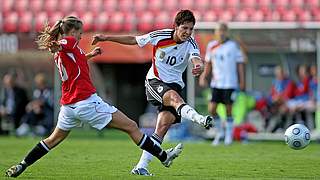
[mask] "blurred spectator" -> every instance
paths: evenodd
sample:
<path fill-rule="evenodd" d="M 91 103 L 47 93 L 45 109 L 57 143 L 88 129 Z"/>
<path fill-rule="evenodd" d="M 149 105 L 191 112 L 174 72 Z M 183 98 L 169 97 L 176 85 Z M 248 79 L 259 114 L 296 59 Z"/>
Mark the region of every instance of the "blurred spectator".
<path fill-rule="evenodd" d="M 275 72 L 275 78 L 272 83 L 270 96 L 267 100 L 267 102 L 266 113 L 264 113 L 265 119 L 265 128 L 268 129 L 269 123 L 271 117 L 277 114 L 280 114 L 280 120 L 273 129 L 272 131 L 274 132 L 279 128 L 284 128 L 284 124 L 286 120 L 286 114 L 287 110 L 286 105 L 287 101 L 291 98 L 294 97 L 295 85 L 295 84 L 292 80 L 288 78 L 283 69 L 281 66 L 276 66 L 275 69 L 274 74 Z"/>
<path fill-rule="evenodd" d="M 47 86 L 47 82 L 46 77 L 43 73 L 39 73 L 34 77 L 34 82 L 36 87 L 33 92 L 33 101 L 29 102 L 26 108 L 26 113 L 22 119 L 22 123 L 19 127 L 16 132 L 18 136 L 28 135 L 30 133 L 33 135 L 43 136 L 49 134 L 53 127 L 53 94 L 52 89 Z"/>
<path fill-rule="evenodd" d="M 27 95 L 25 89 L 24 89 L 16 84 L 16 77 L 17 79 L 16 73 L 12 72 L 5 74 L 3 78 L 3 88 L 1 93 L 0 116 L 1 120 L 2 118 L 1 127 L 5 126 L 4 124 L 13 124 L 14 129 L 17 129 L 19 126 L 21 121 L 21 117 L 25 114 L 25 108 L 28 101 Z M 4 128 L 5 131 L 12 130 L 7 127 Z"/>
<path fill-rule="evenodd" d="M 309 99 L 306 104 L 305 107 L 306 110 L 314 113 L 316 109 L 317 93 L 317 67 L 314 63 L 313 65 L 311 65 L 309 69 L 310 73 L 309 93 Z"/>

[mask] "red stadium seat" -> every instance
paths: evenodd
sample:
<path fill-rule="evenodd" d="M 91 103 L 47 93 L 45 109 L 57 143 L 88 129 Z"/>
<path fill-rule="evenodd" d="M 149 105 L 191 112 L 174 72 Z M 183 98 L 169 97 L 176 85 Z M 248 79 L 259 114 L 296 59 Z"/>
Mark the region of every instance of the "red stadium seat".
<path fill-rule="evenodd" d="M 136 30 L 136 23 L 137 19 L 135 13 L 133 12 L 127 12 L 129 13 L 125 13 L 125 17 L 123 26 L 123 30 L 127 32 L 132 32 L 130 31 Z"/>
<path fill-rule="evenodd" d="M 278 11 L 274 11 L 268 10 L 270 11 L 266 11 L 266 16 L 265 20 L 268 21 L 275 21 L 273 22 L 281 21 L 281 17 L 279 12 Z"/>
<path fill-rule="evenodd" d="M 260 22 L 264 21 L 264 15 L 263 11 L 259 10 L 256 10 L 252 11 L 250 18 L 250 21 L 255 22 Z"/>
<path fill-rule="evenodd" d="M 138 18 L 139 21 L 138 22 L 137 28 L 138 30 L 143 32 L 147 32 L 152 30 L 154 25 L 153 22 L 154 24 L 154 16 L 155 18 L 154 14 L 149 11 L 147 11 L 143 13 Z"/>
<path fill-rule="evenodd" d="M 170 11 L 172 11 L 178 9 L 178 1 L 170 0 L 164 0 L 164 2 L 162 2 L 163 6 L 163 10 Z"/>
<path fill-rule="evenodd" d="M 292 10 L 288 10 L 286 11 L 282 11 L 284 12 L 280 15 L 282 16 L 281 19 L 283 21 L 288 21 L 292 22 L 296 21 L 297 17 L 296 13 Z"/>
<path fill-rule="evenodd" d="M 304 0 L 291 0 L 290 3 L 291 10 L 292 9 L 303 9 L 304 7 Z"/>
<path fill-rule="evenodd" d="M 303 22 L 308 21 L 312 21 L 312 16 L 310 11 L 306 10 L 301 10 L 299 14 L 298 12 L 298 21 L 302 21 Z"/>
<path fill-rule="evenodd" d="M 171 17 L 168 12 L 164 11 L 162 11 L 157 14 L 156 14 L 154 22 L 155 23 L 154 26 L 155 29 L 162 29 L 169 28 L 169 27 L 171 23 L 171 19 L 170 19 Z"/>
<path fill-rule="evenodd" d="M 229 22 L 233 20 L 233 15 L 232 11 L 222 11 L 219 16 L 219 20 L 223 22 Z"/>
<path fill-rule="evenodd" d="M 196 21 L 196 22 L 201 21 L 202 21 L 202 15 L 201 11 L 195 10 L 193 10 L 193 13 L 195 17 Z"/>
<path fill-rule="evenodd" d="M 162 8 L 164 8 L 164 10 L 166 10 L 165 8 L 165 7 L 162 6 L 164 6 L 164 3 L 160 0 L 148 0 L 148 4 L 147 7 L 148 5 L 147 9 L 152 11 L 153 12 L 157 13 L 158 12 L 162 10 Z M 170 11 L 170 9 L 167 10 L 167 11 Z"/>
<path fill-rule="evenodd" d="M 65 14 L 70 12 L 76 10 L 76 9 L 78 5 L 76 6 L 73 1 L 74 0 L 60 0 L 58 10 L 59 11 L 63 12 Z M 75 1 L 77 2 L 79 1 Z M 75 3 L 77 4 L 79 3 Z"/>
<path fill-rule="evenodd" d="M 216 11 L 207 11 L 203 13 L 202 16 L 202 21 L 209 22 L 214 22 L 218 20 L 218 12 Z"/>
<path fill-rule="evenodd" d="M 42 0 L 30 0 L 30 4 L 29 9 L 34 13 L 40 12 L 42 10 L 43 6 L 43 4 L 44 4 Z"/>
<path fill-rule="evenodd" d="M 103 5 L 103 1 L 101 0 L 90 0 L 88 4 L 88 10 L 95 15 L 99 15 L 97 14 L 100 13 L 102 10 Z"/>
<path fill-rule="evenodd" d="M 220 10 L 224 8 L 225 6 L 225 0 L 211 0 L 210 4 L 211 8 L 209 9 L 214 10 Z"/>
<path fill-rule="evenodd" d="M 13 12 L 8 13 L 6 17 L 4 17 L 3 28 L 4 32 L 11 33 L 17 32 L 18 28 L 18 13 L 13 11 Z"/>
<path fill-rule="evenodd" d="M 86 32 L 93 31 L 95 30 L 94 23 L 94 17 L 92 12 L 91 11 L 87 11 L 87 12 L 81 15 L 80 17 L 84 23 L 83 26 L 83 30 Z"/>
<path fill-rule="evenodd" d="M 234 21 L 245 22 L 249 21 L 249 11 L 245 10 L 241 10 L 235 14 L 235 16 Z"/>
<path fill-rule="evenodd" d="M 257 4 L 259 9 L 267 10 L 271 10 L 272 6 L 271 8 L 272 2 L 272 0 L 258 0 Z"/>
<path fill-rule="evenodd" d="M 125 19 L 124 14 L 120 11 L 113 13 L 110 17 L 109 21 L 109 25 L 108 29 L 113 32 L 118 32 L 123 30 L 123 26 L 124 20 Z"/>
<path fill-rule="evenodd" d="M 133 3 L 134 9 L 136 12 L 142 12 L 146 10 L 147 9 L 148 1 L 149 0 L 135 0 L 134 5 Z"/>
<path fill-rule="evenodd" d="M 120 0 L 118 1 L 119 5 L 118 3 L 119 10 L 123 12 L 127 12 L 132 11 L 133 4 L 136 3 L 131 0 Z"/>
<path fill-rule="evenodd" d="M 38 32 L 42 31 L 45 23 L 49 21 L 48 18 L 48 16 L 46 12 L 42 11 L 43 12 L 38 12 L 35 16 L 34 25 L 36 32 Z"/>
<path fill-rule="evenodd" d="M 242 8 L 255 8 L 257 4 L 257 0 L 242 0 L 241 3 Z"/>
<path fill-rule="evenodd" d="M 104 0 L 103 5 L 103 11 L 107 11 L 108 13 L 116 11 L 118 7 L 118 4 L 116 0 Z"/>
<path fill-rule="evenodd" d="M 28 11 L 20 15 L 19 20 L 19 29 L 18 27 L 19 32 L 21 32 L 25 33 L 30 32 L 32 31 L 33 17 L 32 12 Z"/>
<path fill-rule="evenodd" d="M 200 11 L 204 11 L 210 8 L 211 4 L 210 5 L 210 0 L 200 0 L 196 1 L 195 5 L 196 9 Z"/>
<path fill-rule="evenodd" d="M 1 12 L 4 14 L 2 15 L 6 15 L 6 14 L 11 12 L 13 10 L 14 4 L 14 0 L 3 0 L 0 2 L 1 4 L 0 3 Z"/>
<path fill-rule="evenodd" d="M 29 4 L 28 0 L 19 0 L 15 1 L 14 7 L 15 11 L 19 12 L 17 13 L 22 13 L 26 11 L 28 11 L 29 5 Z"/>
<path fill-rule="evenodd" d="M 194 6 L 194 0 L 180 0 L 179 3 L 179 8 L 182 9 L 192 9 Z"/>
<path fill-rule="evenodd" d="M 84 0 L 79 0 L 77 1 L 75 2 L 77 3 L 73 3 L 74 8 L 73 10 L 77 12 L 79 14 L 81 14 L 87 11 L 88 4 L 92 2 L 89 0 L 90 1 Z"/>
<path fill-rule="evenodd" d="M 315 8 L 319 8 L 320 7 L 320 3 L 319 0 L 306 0 L 306 5 L 309 9 L 317 7 Z"/>
<path fill-rule="evenodd" d="M 235 9 L 239 8 L 240 4 L 240 0 L 227 0 L 226 3 L 226 7 L 231 8 L 235 8 Z"/>
<path fill-rule="evenodd" d="M 95 26 L 97 31 L 106 31 L 108 27 L 109 20 L 109 16 L 107 12 L 105 11 L 103 12 L 102 12 L 99 14 L 98 15 L 96 19 L 95 20 Z"/>
<path fill-rule="evenodd" d="M 57 0 L 47 0 L 44 4 L 44 10 L 48 13 L 52 13 L 56 11 L 57 11 L 59 3 L 59 1 Z M 66 8 L 68 7 L 63 7 Z"/>
<path fill-rule="evenodd" d="M 51 15 L 49 17 L 49 25 L 53 26 L 57 21 L 62 19 L 64 16 L 64 14 L 62 12 L 58 11 L 51 13 Z M 66 14 L 68 15 L 72 14 L 70 13 L 71 14 Z"/>
<path fill-rule="evenodd" d="M 320 21 L 320 9 L 318 8 L 317 8 L 312 11 L 313 21 Z"/>

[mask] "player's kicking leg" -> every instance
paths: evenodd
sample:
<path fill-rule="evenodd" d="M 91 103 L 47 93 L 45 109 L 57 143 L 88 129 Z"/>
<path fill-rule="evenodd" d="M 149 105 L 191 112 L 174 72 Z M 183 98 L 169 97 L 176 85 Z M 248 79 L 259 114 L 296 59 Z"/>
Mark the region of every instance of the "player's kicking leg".
<path fill-rule="evenodd" d="M 152 139 L 146 135 L 140 132 L 138 128 L 136 123 L 130 119 L 120 111 L 119 110 L 112 114 L 112 120 L 108 125 L 108 127 L 116 128 L 126 132 L 127 133 L 128 133 L 132 140 L 142 149 L 148 152 L 159 159 L 165 167 L 170 167 L 170 164 L 171 166 L 173 160 L 182 152 L 183 146 L 182 144 L 178 144 L 175 148 L 171 148 L 165 151 L 157 144 L 152 141 Z"/>
<path fill-rule="evenodd" d="M 47 138 L 39 142 L 27 155 L 19 164 L 13 166 L 6 171 L 6 176 L 11 177 L 18 177 L 21 173 L 25 171 L 27 167 L 31 165 L 36 161 L 45 155 L 54 147 L 64 140 L 68 135 L 70 131 L 65 131 L 58 128 L 55 128 L 54 132 Z"/>

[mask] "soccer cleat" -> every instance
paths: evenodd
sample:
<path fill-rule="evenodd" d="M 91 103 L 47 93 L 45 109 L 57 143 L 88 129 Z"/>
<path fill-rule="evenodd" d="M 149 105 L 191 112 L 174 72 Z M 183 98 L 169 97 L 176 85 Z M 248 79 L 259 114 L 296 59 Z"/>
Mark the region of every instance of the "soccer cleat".
<path fill-rule="evenodd" d="M 20 163 L 21 164 L 15 165 L 13 166 L 6 171 L 6 176 L 11 177 L 16 177 L 20 175 L 26 168 L 26 166 Z"/>
<path fill-rule="evenodd" d="M 167 155 L 167 159 L 163 162 L 161 163 L 166 167 L 170 167 L 170 166 L 175 158 L 178 157 L 181 152 L 182 152 L 183 148 L 183 144 L 179 143 L 175 148 L 171 148 L 167 150 L 166 151 Z"/>
<path fill-rule="evenodd" d="M 202 117 L 200 122 L 202 126 L 203 125 L 205 129 L 211 129 L 209 128 L 213 127 L 213 118 L 210 116 L 203 116 L 203 119 Z"/>
<path fill-rule="evenodd" d="M 153 174 L 149 172 L 146 168 L 137 168 L 136 166 L 131 170 L 131 174 L 145 176 L 153 176 Z"/>

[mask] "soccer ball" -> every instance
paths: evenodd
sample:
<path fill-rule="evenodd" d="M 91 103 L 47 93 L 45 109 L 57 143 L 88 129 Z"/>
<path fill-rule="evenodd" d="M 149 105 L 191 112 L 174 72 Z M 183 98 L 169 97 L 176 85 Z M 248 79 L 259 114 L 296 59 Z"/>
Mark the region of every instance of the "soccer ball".
<path fill-rule="evenodd" d="M 310 142 L 310 132 L 308 128 L 305 125 L 301 124 L 294 124 L 287 128 L 284 135 L 285 135 L 285 141 L 288 146 L 293 149 L 298 150 L 305 148 Z"/>

